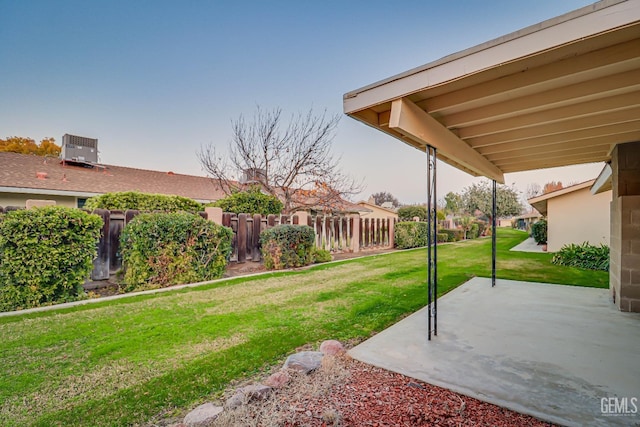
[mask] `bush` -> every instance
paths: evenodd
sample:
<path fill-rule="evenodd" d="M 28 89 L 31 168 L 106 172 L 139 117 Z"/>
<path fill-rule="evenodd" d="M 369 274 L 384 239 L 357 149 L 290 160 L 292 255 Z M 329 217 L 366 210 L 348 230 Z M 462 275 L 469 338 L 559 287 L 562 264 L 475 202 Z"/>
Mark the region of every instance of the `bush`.
<path fill-rule="evenodd" d="M 102 224 L 101 218 L 76 209 L 54 206 L 33 209 L 12 211 L 5 214 L 0 222 L 0 311 L 16 310 L 76 300 L 84 295 L 83 284 L 93 269 L 92 261 L 96 255 Z"/>
<path fill-rule="evenodd" d="M 469 232 L 467 234 L 467 238 L 470 239 L 474 239 L 478 237 L 479 235 L 479 228 L 478 223 L 473 223 L 470 228 Z"/>
<path fill-rule="evenodd" d="M 333 258 L 330 252 L 330 251 L 324 249 L 320 249 L 314 246 L 313 253 L 313 263 L 321 263 L 328 262 L 332 261 Z"/>
<path fill-rule="evenodd" d="M 547 220 L 542 219 L 537 222 L 533 224 L 531 229 L 532 231 L 532 236 L 536 242 L 536 243 L 541 244 L 547 244 Z"/>
<path fill-rule="evenodd" d="M 404 249 L 427 246 L 427 240 L 428 224 L 425 222 L 405 221 L 407 222 L 398 222 L 395 227 L 394 238 L 396 247 L 400 249 Z"/>
<path fill-rule="evenodd" d="M 477 221 L 476 224 L 478 227 L 478 236 L 475 237 L 484 236 L 485 234 L 485 232 L 488 227 L 490 227 L 488 224 L 482 221 Z"/>
<path fill-rule="evenodd" d="M 137 216 L 125 226 L 121 235 L 121 250 L 124 270 L 125 291 L 163 287 L 175 284 L 199 282 L 219 278 L 224 272 L 227 261 L 231 253 L 232 230 L 204 219 L 197 215 L 186 213 L 145 213 Z"/>
<path fill-rule="evenodd" d="M 184 197 L 172 195 L 150 194 L 135 192 L 120 192 L 116 193 L 108 193 L 87 199 L 84 207 L 89 210 L 99 209 L 116 210 L 138 210 L 144 212 L 152 212 L 156 211 L 167 212 L 185 212 L 196 213 L 204 210 L 204 208 L 202 204 L 194 200 Z"/>
<path fill-rule="evenodd" d="M 282 202 L 276 197 L 271 195 L 263 194 L 258 187 L 254 187 L 247 191 L 236 192 L 211 204 L 211 206 L 221 207 L 224 212 L 268 215 L 271 214 L 280 214 L 283 208 Z"/>
<path fill-rule="evenodd" d="M 593 270 L 598 270 L 609 271 L 610 251 L 609 246 L 603 245 L 598 246 L 590 245 L 587 241 L 579 245 L 573 244 L 564 245 L 553 257 L 551 262 L 557 265 L 570 266 Z"/>
<path fill-rule="evenodd" d="M 304 266 L 312 263 L 313 259 L 313 249 L 315 246 L 315 233 L 311 227 L 304 225 L 279 225 L 262 231 L 260 238 L 262 254 L 265 267 L 270 270 Z"/>
<path fill-rule="evenodd" d="M 462 240 L 464 236 L 464 230 L 460 229 L 442 229 L 438 232 L 440 233 L 447 234 L 448 236 L 447 241 L 450 242 L 454 242 Z"/>
<path fill-rule="evenodd" d="M 398 217 L 404 220 L 411 221 L 414 217 L 418 217 L 422 221 L 427 221 L 427 210 L 425 206 L 419 205 L 412 205 L 410 206 L 403 206 L 397 210 Z"/>
<path fill-rule="evenodd" d="M 437 241 L 440 243 L 444 243 L 448 242 L 449 235 L 447 233 L 443 233 L 439 232 L 437 235 Z"/>

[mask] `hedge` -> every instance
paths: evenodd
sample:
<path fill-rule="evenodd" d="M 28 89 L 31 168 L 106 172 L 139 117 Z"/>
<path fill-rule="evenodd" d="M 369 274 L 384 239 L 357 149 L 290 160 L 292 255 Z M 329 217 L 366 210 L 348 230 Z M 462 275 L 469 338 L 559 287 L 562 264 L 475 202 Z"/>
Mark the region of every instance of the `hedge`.
<path fill-rule="evenodd" d="M 126 292 L 143 289 L 149 289 L 184 283 L 190 283 L 215 279 L 221 277 L 224 272 L 227 261 L 231 253 L 232 230 L 204 219 L 198 215 L 186 213 L 145 213 L 137 216 L 125 226 L 121 235 L 121 251 L 123 263 L 125 288 Z"/>
<path fill-rule="evenodd" d="M 427 241 L 428 223 L 424 222 L 407 221 L 405 222 L 398 222 L 395 227 L 394 238 L 396 247 L 400 249 L 404 249 L 427 246 Z"/>
<path fill-rule="evenodd" d="M 438 233 L 444 233 L 448 235 L 448 237 L 447 241 L 450 242 L 454 242 L 458 241 L 463 240 L 464 235 L 464 231 L 461 229 L 442 229 L 438 231 L 440 232 Z"/>
<path fill-rule="evenodd" d="M 184 197 L 173 195 L 151 194 L 136 192 L 118 192 L 116 193 L 108 193 L 87 199 L 84 207 L 89 210 L 99 209 L 116 210 L 138 210 L 144 212 L 152 212 L 156 211 L 167 212 L 185 212 L 196 213 L 204 210 L 203 205 L 197 201 Z"/>
<path fill-rule="evenodd" d="M 55 206 L 48 206 L 25 210 L 12 211 L 3 215 L 0 224 L 0 311 L 16 310 L 77 300 L 84 296 L 83 283 L 88 279 L 93 267 L 92 262 L 96 255 L 102 224 L 101 218 L 77 209 Z"/>
<path fill-rule="evenodd" d="M 265 267 L 270 270 L 304 266 L 312 263 L 315 243 L 315 233 L 311 227 L 304 225 L 279 225 L 262 231 L 260 238 L 261 249 Z"/>
<path fill-rule="evenodd" d="M 543 219 L 533 224 L 531 229 L 532 231 L 532 236 L 536 242 L 536 243 L 541 244 L 547 244 L 547 221 Z"/>
<path fill-rule="evenodd" d="M 220 207 L 225 212 L 240 214 L 241 213 L 267 215 L 272 214 L 279 215 L 283 208 L 283 204 L 277 197 L 262 193 L 259 188 L 255 187 L 247 191 L 236 192 L 222 199 L 218 200 L 210 205 Z"/>

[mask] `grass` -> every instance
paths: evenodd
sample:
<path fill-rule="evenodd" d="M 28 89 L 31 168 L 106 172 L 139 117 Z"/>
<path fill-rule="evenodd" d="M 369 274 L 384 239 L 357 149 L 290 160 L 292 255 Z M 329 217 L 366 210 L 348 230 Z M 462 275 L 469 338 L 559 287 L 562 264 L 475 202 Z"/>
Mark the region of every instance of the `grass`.
<path fill-rule="evenodd" d="M 179 412 L 220 395 L 230 382 L 262 371 L 302 345 L 328 339 L 363 339 L 425 305 L 425 249 L 420 249 L 317 266 L 307 270 L 236 279 L 173 292 L 141 296 L 52 311 L 0 318 L 0 426 L 91 425 L 95 426 L 134 425 L 163 414 Z M 501 229 L 498 238 L 498 278 L 601 287 L 608 287 L 608 273 L 551 265 L 551 254 L 509 252 L 510 248 L 526 238 L 526 233 Z M 439 290 L 442 295 L 474 276 L 490 276 L 491 244 L 490 238 L 439 246 Z"/>

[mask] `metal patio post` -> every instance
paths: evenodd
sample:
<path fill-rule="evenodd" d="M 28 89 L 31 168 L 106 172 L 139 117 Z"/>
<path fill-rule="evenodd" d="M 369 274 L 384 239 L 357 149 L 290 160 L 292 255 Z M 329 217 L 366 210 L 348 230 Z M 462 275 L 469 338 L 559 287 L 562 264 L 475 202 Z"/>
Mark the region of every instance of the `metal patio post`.
<path fill-rule="evenodd" d="M 496 283 L 496 247 L 497 243 L 496 236 L 496 225 L 497 203 L 497 187 L 496 180 L 493 180 L 492 183 L 492 277 L 492 287 L 494 287 Z"/>
<path fill-rule="evenodd" d="M 427 280 L 428 290 L 428 303 L 427 307 L 428 317 L 428 340 L 431 340 L 431 334 L 437 337 L 437 204 L 436 181 L 436 167 L 437 153 L 434 147 L 427 145 L 426 149 L 427 155 L 427 223 L 428 227 L 427 234 L 427 250 L 428 276 Z"/>

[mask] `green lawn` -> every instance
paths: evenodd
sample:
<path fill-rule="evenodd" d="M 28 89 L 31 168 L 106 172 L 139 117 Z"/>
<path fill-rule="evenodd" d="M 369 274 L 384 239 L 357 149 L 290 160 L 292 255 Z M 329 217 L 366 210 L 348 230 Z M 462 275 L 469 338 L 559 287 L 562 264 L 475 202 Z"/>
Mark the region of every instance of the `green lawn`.
<path fill-rule="evenodd" d="M 273 274 L 246 279 L 238 278 L 196 288 L 131 298 L 42 313 L 0 318 L 0 426 L 42 425 L 112 426 L 139 423 L 158 415 L 186 409 L 220 394 L 230 381 L 251 375 L 278 361 L 301 345 L 328 339 L 361 339 L 392 324 L 425 304 L 426 250 L 419 249 L 319 266 L 303 271 Z M 550 265 L 550 254 L 509 253 L 508 249 L 526 238 L 526 233 L 501 229 L 498 238 L 498 277 L 502 278 L 601 287 L 608 287 L 608 274 Z M 490 276 L 491 244 L 490 238 L 439 246 L 439 291 L 444 294 L 473 276 Z"/>

